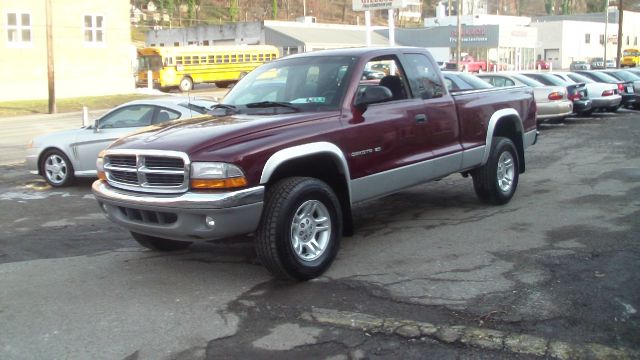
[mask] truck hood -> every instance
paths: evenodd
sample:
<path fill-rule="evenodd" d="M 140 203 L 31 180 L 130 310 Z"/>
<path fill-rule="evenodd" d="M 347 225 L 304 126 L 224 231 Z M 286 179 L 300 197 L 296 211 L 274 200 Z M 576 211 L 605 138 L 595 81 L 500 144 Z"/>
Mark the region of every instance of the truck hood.
<path fill-rule="evenodd" d="M 212 149 L 224 143 L 232 143 L 243 137 L 261 131 L 331 116 L 326 112 L 318 113 L 299 113 L 268 115 L 257 115 L 239 114 L 223 116 L 208 116 L 170 122 L 146 127 L 135 133 L 119 139 L 111 145 L 108 149 L 146 149 L 180 151 L 189 154 L 205 149 Z"/>

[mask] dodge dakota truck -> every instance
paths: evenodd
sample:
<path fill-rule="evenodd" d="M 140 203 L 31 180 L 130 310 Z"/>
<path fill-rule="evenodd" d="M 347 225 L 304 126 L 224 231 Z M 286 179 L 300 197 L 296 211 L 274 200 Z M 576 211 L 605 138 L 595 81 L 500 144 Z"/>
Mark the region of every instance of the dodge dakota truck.
<path fill-rule="evenodd" d="M 456 173 L 472 177 L 475 193 L 481 201 L 496 205 L 508 203 L 517 189 L 519 175 L 525 171 L 525 149 L 537 141 L 536 108 L 531 88 L 516 87 L 461 91 L 452 95 L 443 84 L 443 78 L 433 57 L 425 49 L 399 47 L 339 49 L 293 55 L 264 64 L 244 77 L 215 108 L 210 116 L 158 124 L 118 140 L 101 153 L 97 161 L 99 179 L 91 186 L 96 199 L 108 218 L 127 229 L 139 244 L 155 251 L 170 251 L 184 249 L 194 242 L 249 235 L 253 237 L 259 261 L 276 277 L 298 280 L 312 279 L 327 270 L 337 254 L 341 237 L 354 232 L 351 211 L 353 205 Z M 391 71 L 381 79 L 362 80 L 363 70 L 384 63 Z"/>

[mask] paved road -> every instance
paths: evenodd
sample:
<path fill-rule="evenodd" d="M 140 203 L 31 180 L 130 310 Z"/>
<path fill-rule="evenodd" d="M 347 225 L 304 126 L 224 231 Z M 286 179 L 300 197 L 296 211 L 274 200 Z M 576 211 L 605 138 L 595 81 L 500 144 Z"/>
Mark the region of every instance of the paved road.
<path fill-rule="evenodd" d="M 82 126 L 82 112 L 70 112 L 72 113 L 46 114 L 41 114 L 11 117 L 0 117 L 0 165 L 7 165 L 23 163 L 26 155 L 26 147 L 29 141 L 36 136 L 56 131 L 72 129 L 77 128 Z M 229 89 L 219 89 L 206 84 L 204 85 L 198 85 L 193 92 L 195 96 L 211 98 L 223 98 Z M 89 123 L 107 111 L 107 109 L 89 110 Z M 166 94 L 155 91 L 149 96 L 163 96 Z M 172 95 L 182 95 L 179 93 L 172 93 Z"/>
<path fill-rule="evenodd" d="M 600 359 L 605 356 L 638 358 L 640 347 L 640 244 L 637 240 L 640 227 L 640 114 L 624 112 L 542 126 L 540 142 L 528 153 L 527 172 L 521 176 L 517 194 L 507 206 L 491 207 L 480 204 L 474 196 L 471 181 L 456 175 L 358 206 L 355 212 L 356 235 L 344 239 L 338 258 L 324 277 L 304 284 L 274 282 L 256 260 L 250 237 L 197 245 L 177 254 L 158 254 L 139 248 L 126 232 L 104 219 L 89 191 L 89 182 L 67 189 L 50 189 L 38 178 L 25 174 L 20 165 L 0 167 L 0 344 L 0 359 L 72 358 L 77 359 L 419 359 L 533 359 L 551 356 Z"/>

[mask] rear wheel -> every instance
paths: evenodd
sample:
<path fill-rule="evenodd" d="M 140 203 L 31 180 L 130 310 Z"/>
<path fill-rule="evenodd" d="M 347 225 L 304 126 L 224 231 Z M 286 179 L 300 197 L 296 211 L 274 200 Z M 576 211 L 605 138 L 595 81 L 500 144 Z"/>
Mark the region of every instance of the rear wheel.
<path fill-rule="evenodd" d="M 229 81 L 218 81 L 220 82 L 215 82 L 216 87 L 221 88 L 226 88 L 230 86 L 233 82 Z"/>
<path fill-rule="evenodd" d="M 167 252 L 172 251 L 183 250 L 189 247 L 193 243 L 185 241 L 179 241 L 161 238 L 156 237 L 133 232 L 131 232 L 132 237 L 142 246 L 149 249 L 156 251 Z"/>
<path fill-rule="evenodd" d="M 184 77 L 180 82 L 179 86 L 179 90 L 183 92 L 187 92 L 192 90 L 193 88 L 193 80 L 189 77 Z"/>
<path fill-rule="evenodd" d="M 337 253 L 342 233 L 342 215 L 339 201 L 331 188 L 325 183 L 315 178 L 301 177 L 291 177 L 279 181 L 267 191 L 261 223 L 256 236 L 256 250 L 259 259 L 274 276 L 285 279 L 308 280 L 319 276 L 326 271 L 333 261 Z"/>
<path fill-rule="evenodd" d="M 489 158 L 485 165 L 473 171 L 472 174 L 475 192 L 480 200 L 487 203 L 499 205 L 508 203 L 516 191 L 519 177 L 519 171 L 518 154 L 515 146 L 510 139 L 502 137 L 494 137 L 492 143 Z"/>
<path fill-rule="evenodd" d="M 60 187 L 67 186 L 73 183 L 75 179 L 73 166 L 67 156 L 62 151 L 55 149 L 46 152 L 41 161 L 40 166 L 40 171 L 41 173 L 49 184 L 55 187 Z"/>

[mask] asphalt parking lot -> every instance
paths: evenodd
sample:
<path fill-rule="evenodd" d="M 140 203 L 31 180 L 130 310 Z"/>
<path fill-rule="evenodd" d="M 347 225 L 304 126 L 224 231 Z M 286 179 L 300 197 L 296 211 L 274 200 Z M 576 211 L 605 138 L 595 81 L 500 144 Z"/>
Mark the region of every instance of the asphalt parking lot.
<path fill-rule="evenodd" d="M 159 254 L 140 248 L 125 231 L 104 218 L 90 192 L 90 180 L 69 188 L 52 189 L 40 178 L 26 173 L 23 165 L 0 165 L 0 359 L 435 359 L 640 358 L 640 167 L 640 112 L 622 110 L 617 114 L 607 113 L 540 125 L 540 141 L 527 152 L 527 172 L 521 176 L 517 193 L 509 204 L 499 207 L 484 206 L 475 197 L 471 180 L 455 175 L 356 207 L 356 235 L 344 238 L 337 260 L 324 277 L 305 283 L 275 282 L 257 261 L 250 237 L 201 244 L 175 254 Z"/>

